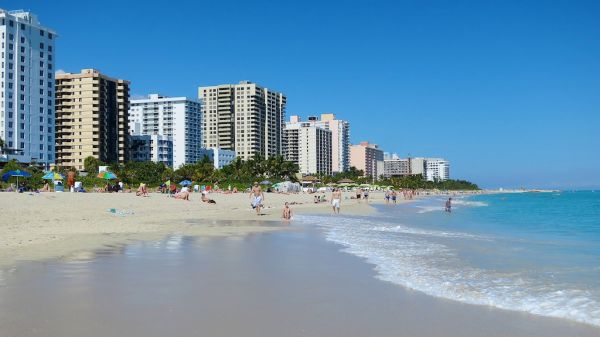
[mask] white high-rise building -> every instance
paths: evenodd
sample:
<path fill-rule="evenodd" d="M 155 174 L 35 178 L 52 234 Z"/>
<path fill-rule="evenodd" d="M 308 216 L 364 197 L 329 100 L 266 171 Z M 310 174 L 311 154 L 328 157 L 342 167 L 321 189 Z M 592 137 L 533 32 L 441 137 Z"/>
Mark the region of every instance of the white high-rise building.
<path fill-rule="evenodd" d="M 7 11 L 0 9 L 0 89 L 0 136 L 4 141 L 11 158 L 27 163 L 33 162 L 48 165 L 55 162 L 55 122 L 54 101 L 55 43 L 56 33 L 40 24 L 36 16 L 32 13 L 24 11 Z"/>
<path fill-rule="evenodd" d="M 284 158 L 289 161 L 293 161 L 299 165 L 300 173 L 305 174 L 332 174 L 332 131 L 316 125 L 310 122 L 301 122 L 297 116 L 292 116 L 289 123 L 287 121 L 284 131 Z"/>
<path fill-rule="evenodd" d="M 202 101 L 203 120 L 202 127 L 204 148 L 219 148 L 235 151 L 237 156 L 247 160 L 256 155 L 260 155 L 266 158 L 282 154 L 283 131 L 285 114 L 286 98 L 282 93 L 275 92 L 248 81 L 243 81 L 238 84 L 228 84 L 203 87 L 199 87 L 199 97 Z"/>
<path fill-rule="evenodd" d="M 316 117 L 308 117 L 308 122 L 324 129 L 332 131 L 332 172 L 335 173 L 348 171 L 350 167 L 350 126 L 348 121 L 336 119 L 334 114 L 328 113 L 330 114 L 321 114 L 320 119 Z"/>
<path fill-rule="evenodd" d="M 146 99 L 135 99 L 130 101 L 129 119 L 130 135 L 160 135 L 168 137 L 172 140 L 172 147 L 173 167 L 177 168 L 186 163 L 194 163 L 201 159 L 201 129 L 202 121 L 201 104 L 197 101 L 184 97 L 169 97 L 152 94 Z"/>
<path fill-rule="evenodd" d="M 201 149 L 201 156 L 207 156 L 213 163 L 215 169 L 220 169 L 227 165 L 228 165 L 236 159 L 236 155 L 235 151 L 216 148 L 210 148 L 206 149 Z"/>
<path fill-rule="evenodd" d="M 171 137 L 156 134 L 154 135 L 131 135 L 129 143 L 130 148 L 129 151 L 130 160 L 143 162 L 144 161 L 148 161 L 161 162 L 170 167 L 173 167 L 173 143 Z"/>
<path fill-rule="evenodd" d="M 425 163 L 425 176 L 426 180 L 431 181 L 444 181 L 450 179 L 449 170 L 449 165 L 450 167 L 449 161 L 439 158 L 426 158 Z"/>

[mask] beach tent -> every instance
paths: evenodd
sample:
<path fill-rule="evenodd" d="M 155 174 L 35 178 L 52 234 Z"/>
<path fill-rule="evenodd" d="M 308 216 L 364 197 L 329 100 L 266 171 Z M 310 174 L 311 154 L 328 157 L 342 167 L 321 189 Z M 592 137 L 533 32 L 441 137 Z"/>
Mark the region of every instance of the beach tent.
<path fill-rule="evenodd" d="M 299 183 L 294 183 L 290 181 L 285 181 L 273 185 L 273 187 L 277 192 L 292 193 L 296 193 L 300 191 L 301 187 Z"/>
<path fill-rule="evenodd" d="M 31 174 L 25 171 L 19 170 L 12 170 L 7 172 L 2 176 L 2 180 L 6 182 L 8 181 L 10 177 L 16 177 L 17 179 L 17 191 L 19 188 L 19 177 L 31 177 Z"/>

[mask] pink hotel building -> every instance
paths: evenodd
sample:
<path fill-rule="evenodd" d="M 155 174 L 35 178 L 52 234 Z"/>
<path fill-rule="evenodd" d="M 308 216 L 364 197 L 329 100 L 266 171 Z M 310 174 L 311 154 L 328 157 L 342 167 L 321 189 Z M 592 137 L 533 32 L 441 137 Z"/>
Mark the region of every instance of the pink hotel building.
<path fill-rule="evenodd" d="M 383 172 L 378 172 L 378 162 L 383 162 L 384 156 L 383 151 L 378 148 L 378 145 L 364 141 L 356 145 L 352 145 L 350 148 L 350 165 L 360 170 L 363 170 L 365 176 L 375 177 L 376 178 L 383 174 Z"/>

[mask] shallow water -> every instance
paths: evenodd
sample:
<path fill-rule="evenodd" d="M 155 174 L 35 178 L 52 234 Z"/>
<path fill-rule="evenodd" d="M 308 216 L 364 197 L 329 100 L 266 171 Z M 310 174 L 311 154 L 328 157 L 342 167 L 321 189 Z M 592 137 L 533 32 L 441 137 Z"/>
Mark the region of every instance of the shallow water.
<path fill-rule="evenodd" d="M 505 336 L 542 337 L 557 336 L 599 336 L 600 330 L 568 321 L 551 319 L 440 300 L 375 279 L 372 266 L 351 255 L 339 253 L 340 247 L 327 242 L 314 227 L 296 223 L 292 230 L 230 238 L 203 238 L 170 236 L 161 240 L 109 247 L 92 252 L 84 252 L 62 260 L 22 263 L 11 269 L 0 270 L 0 337 L 146 336 L 244 336 L 249 337 L 316 336 L 365 337 L 437 336 L 458 337 Z"/>
<path fill-rule="evenodd" d="M 421 200 L 407 205 L 381 206 L 379 215 L 370 217 L 341 217 L 332 222 L 331 217 L 305 216 L 302 221 L 324 227 L 329 240 L 345 246 L 345 251 L 364 258 L 375 265 L 379 278 L 436 296 L 468 303 L 490 305 L 501 308 L 563 318 L 600 326 L 600 193 L 586 192 L 565 192 L 488 195 L 455 199 L 452 214 L 443 213 L 444 200 L 440 198 Z"/>

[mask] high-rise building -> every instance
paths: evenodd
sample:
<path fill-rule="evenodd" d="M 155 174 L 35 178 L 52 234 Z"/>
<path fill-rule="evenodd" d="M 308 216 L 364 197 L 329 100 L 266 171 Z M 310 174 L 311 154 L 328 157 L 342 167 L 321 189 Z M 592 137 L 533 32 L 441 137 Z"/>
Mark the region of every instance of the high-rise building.
<path fill-rule="evenodd" d="M 347 171 L 350 167 L 350 129 L 349 122 L 347 121 L 336 119 L 335 114 L 321 114 L 320 119 L 317 117 L 308 117 L 308 123 L 331 131 L 332 135 L 332 172 L 335 173 Z M 296 116 L 291 116 L 295 118 L 300 118 Z"/>
<path fill-rule="evenodd" d="M 449 161 L 439 158 L 426 158 L 425 163 L 425 179 L 429 181 L 444 181 L 450 179 L 449 170 L 449 165 L 450 167 Z"/>
<path fill-rule="evenodd" d="M 79 73 L 64 73 L 56 75 L 56 164 L 62 166 L 71 166 L 80 170 L 84 170 L 84 159 L 90 155 L 102 161 L 108 163 L 116 162 L 123 163 L 128 159 L 128 120 L 127 115 L 129 103 L 129 81 L 111 78 L 94 69 L 84 69 Z"/>
<path fill-rule="evenodd" d="M 383 151 L 379 149 L 378 145 L 364 141 L 356 145 L 352 145 L 350 149 L 350 165 L 364 172 L 364 176 L 369 177 L 377 178 L 385 173 L 378 169 L 378 162 L 383 160 Z"/>
<path fill-rule="evenodd" d="M 138 162 L 148 161 L 161 162 L 170 167 L 173 167 L 173 142 L 171 137 L 156 134 L 150 135 L 130 135 L 130 142 L 129 159 L 133 161 L 140 161 Z"/>
<path fill-rule="evenodd" d="M 284 131 L 284 159 L 297 163 L 301 174 L 332 174 L 332 131 L 310 122 L 301 122 L 298 116 L 291 116 L 290 122 L 286 123 Z"/>
<path fill-rule="evenodd" d="M 406 176 L 406 175 L 410 175 L 410 164 L 409 159 L 402 159 L 391 155 L 388 159 L 384 159 L 383 164 L 384 162 L 384 169 L 383 174 L 386 178 Z"/>
<path fill-rule="evenodd" d="M 177 168 L 186 163 L 194 163 L 201 159 L 201 135 L 202 115 L 200 102 L 184 97 L 169 97 L 152 94 L 145 99 L 137 99 L 131 100 L 129 115 L 130 135 L 159 135 L 169 137 L 172 141 L 172 166 Z"/>
<path fill-rule="evenodd" d="M 203 87 L 199 87 L 199 98 L 203 101 L 202 109 L 203 119 L 202 123 L 203 143 L 203 148 L 219 148 L 235 151 L 237 156 L 245 160 L 249 159 L 256 155 L 261 155 L 267 158 L 282 154 L 283 131 L 285 114 L 286 98 L 282 93 L 275 92 L 248 81 L 243 81 L 238 84 L 229 84 Z"/>
<path fill-rule="evenodd" d="M 215 169 L 220 169 L 227 165 L 228 165 L 236 159 L 236 155 L 235 151 L 216 148 L 210 148 L 206 149 L 201 149 L 201 156 L 208 156 L 209 160 L 213 162 Z"/>
<path fill-rule="evenodd" d="M 5 146 L 13 158 L 21 162 L 49 165 L 55 162 L 55 122 L 54 99 L 55 46 L 56 33 L 40 24 L 36 16 L 32 13 L 24 11 L 7 11 L 0 9 L 0 65 L 0 136 L 5 142 Z"/>

